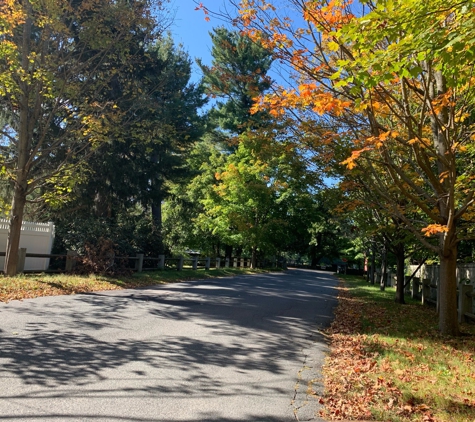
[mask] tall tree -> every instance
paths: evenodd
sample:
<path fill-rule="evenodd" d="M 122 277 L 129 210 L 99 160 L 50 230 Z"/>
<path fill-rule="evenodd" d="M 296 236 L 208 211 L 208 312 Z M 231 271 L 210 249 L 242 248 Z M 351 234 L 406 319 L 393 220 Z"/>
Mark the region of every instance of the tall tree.
<path fill-rule="evenodd" d="M 118 129 L 119 115 L 114 102 L 107 93 L 114 89 L 113 81 L 120 72 L 131 72 L 142 46 L 155 36 L 156 30 L 148 0 L 121 1 L 101 1 L 78 0 L 72 3 L 66 0 L 52 2 L 23 0 L 18 2 L 7 1 L 0 4 L 0 107 L 8 117 L 8 123 L 1 126 L 2 148 L 1 161 L 13 186 L 13 199 L 10 214 L 10 226 L 6 252 L 5 273 L 13 276 L 17 270 L 17 253 L 25 205 L 29 196 L 52 185 L 66 187 L 74 177 L 76 166 L 87 158 L 91 151 Z"/>
<path fill-rule="evenodd" d="M 270 88 L 271 80 L 267 73 L 271 66 L 273 59 L 272 54 L 259 43 L 254 42 L 248 37 L 241 34 L 237 31 L 232 31 L 220 26 L 210 34 L 213 45 L 211 53 L 213 58 L 211 67 L 204 65 L 198 60 L 199 65 L 204 75 L 203 81 L 207 94 L 214 98 L 218 98 L 217 104 L 212 111 L 210 117 L 213 123 L 223 130 L 235 134 L 240 134 L 251 128 L 261 126 L 265 117 L 265 112 L 251 113 L 255 98 Z"/>
<path fill-rule="evenodd" d="M 295 206 L 304 202 L 301 198 L 308 194 L 307 186 L 315 180 L 306 170 L 306 166 L 290 142 L 266 138 L 262 139 L 257 133 L 247 133 L 240 136 L 240 142 L 235 152 L 228 155 L 222 165 L 216 168 L 212 186 L 201 200 L 204 210 L 197 220 L 199 224 L 218 236 L 222 241 L 237 247 L 243 247 L 247 253 L 251 254 L 252 266 L 255 267 L 258 254 L 272 254 L 286 249 L 293 239 L 289 231 L 292 219 L 302 221 L 302 216 L 295 215 Z M 266 148 L 261 147 L 262 143 L 266 143 Z"/>
<path fill-rule="evenodd" d="M 188 55 L 169 38 L 165 37 L 146 48 L 144 61 L 129 83 L 130 87 L 116 100 L 117 108 L 122 111 L 121 120 L 122 133 L 100 146 L 88 162 L 88 175 L 73 191 L 74 198 L 61 210 L 62 214 L 69 209 L 76 209 L 78 216 L 106 219 L 112 225 L 129 218 L 133 220 L 139 217 L 151 222 L 148 237 L 156 240 L 143 246 L 142 252 L 163 253 L 161 206 L 170 188 L 170 183 L 181 184 L 189 172 L 186 163 L 186 155 L 203 132 L 203 117 L 198 114 L 205 101 L 201 87 L 190 83 L 191 63 Z"/>
<path fill-rule="evenodd" d="M 237 31 L 233 31 L 223 28 L 217 28 L 211 35 L 213 43 L 212 53 L 213 57 L 212 66 L 206 66 L 198 59 L 198 63 L 204 73 L 203 82 L 204 88 L 209 97 L 219 99 L 217 103 L 209 112 L 209 122 L 207 138 L 203 144 L 208 152 L 206 164 L 198 163 L 197 167 L 204 167 L 200 170 L 195 168 L 199 174 L 202 169 L 204 173 L 191 182 L 205 196 L 212 185 L 217 168 L 211 169 L 214 164 L 228 160 L 228 155 L 237 149 L 237 137 L 249 130 L 254 130 L 266 124 L 267 112 L 252 114 L 253 98 L 269 88 L 271 82 L 267 74 L 272 62 L 272 55 L 258 43 L 254 43 L 248 38 Z M 195 215 L 199 215 L 202 211 L 202 198 L 195 195 L 186 195 L 194 203 Z M 215 239 L 216 235 L 209 232 L 203 237 L 203 224 L 200 230 L 201 238 Z M 228 244 L 226 248 L 226 255 L 230 256 L 232 252 L 232 246 Z M 205 180 L 212 184 L 204 188 L 202 184 Z M 212 147 L 209 143 L 210 139 L 215 143 Z"/>

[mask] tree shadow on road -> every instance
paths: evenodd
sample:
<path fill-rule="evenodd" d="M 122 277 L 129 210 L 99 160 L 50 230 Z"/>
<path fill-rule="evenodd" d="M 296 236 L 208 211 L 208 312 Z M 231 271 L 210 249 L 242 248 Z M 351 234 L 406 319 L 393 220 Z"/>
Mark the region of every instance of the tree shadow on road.
<path fill-rule="evenodd" d="M 65 297 L 50 303 L 32 302 L 32 306 L 20 306 L 9 311 L 27 314 L 30 321 L 18 335 L 2 332 L 0 338 L 0 378 L 5 379 L 17 379 L 34 388 L 33 393 L 23 394 L 20 387 L 0 398 L 41 400 L 43 398 L 82 397 L 81 389 L 72 392 L 71 387 L 87 386 L 87 394 L 94 397 L 138 398 L 165 395 L 179 399 L 196 396 L 201 398 L 244 394 L 245 388 L 237 381 L 233 384 L 211 375 L 203 367 L 225 368 L 243 379 L 254 371 L 269 372 L 276 375 L 284 374 L 285 363 L 303 359 L 302 348 L 312 340 L 324 343 L 316 328 L 331 321 L 331 310 L 336 303 L 335 292 L 336 281 L 330 277 L 317 279 L 314 272 L 300 271 L 278 279 L 270 275 L 263 275 L 184 283 L 125 292 L 117 291 Z M 131 379 L 146 380 L 139 388 L 128 385 L 126 389 L 119 387 L 120 380 L 115 380 L 115 386 L 109 385 L 111 373 L 121 366 Z M 219 415 L 208 414 L 197 420 L 222 421 L 276 421 L 285 420 L 271 417 L 251 416 L 242 419 L 223 418 Z M 253 386 L 256 394 L 289 394 L 280 386 L 257 382 Z M 133 329 L 146 317 L 149 325 L 147 338 L 135 338 Z M 180 335 L 180 323 L 193 322 L 200 328 L 195 335 Z M 176 329 L 173 335 L 162 333 L 163 324 L 173 324 Z M 52 413 L 44 419 L 53 420 L 57 417 Z M 126 418 L 131 421 L 149 421 L 145 419 Z M 180 374 L 180 380 L 172 379 L 174 374 Z M 113 416 L 104 420 L 122 420 Z M 75 304 L 81 305 L 81 312 L 77 311 Z"/>

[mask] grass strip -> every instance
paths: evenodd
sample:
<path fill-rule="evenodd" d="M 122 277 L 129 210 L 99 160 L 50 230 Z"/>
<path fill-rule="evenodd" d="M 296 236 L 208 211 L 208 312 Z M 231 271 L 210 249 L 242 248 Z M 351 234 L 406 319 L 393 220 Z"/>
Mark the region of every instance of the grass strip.
<path fill-rule="evenodd" d="M 109 277 L 97 275 L 45 274 L 22 274 L 16 277 L 8 277 L 0 276 L 0 302 L 5 302 L 43 296 L 65 295 L 107 290 L 113 290 L 135 288 L 183 281 L 248 274 L 264 273 L 270 271 L 265 269 L 257 269 L 224 268 L 207 270 L 201 269 L 196 270 L 186 269 L 179 271 L 165 270 L 136 273 L 129 277 Z"/>
<path fill-rule="evenodd" d="M 342 276 L 339 288 L 339 304 L 336 310 L 334 323 L 327 331 L 330 341 L 330 353 L 324 364 L 325 392 L 320 401 L 324 406 L 321 416 L 329 420 L 370 420 L 399 422 L 412 421 L 475 422 L 475 325 L 463 324 L 461 328 L 463 335 L 457 338 L 443 337 L 438 331 L 436 310 L 409 299 L 405 305 L 394 303 L 395 289 L 390 287 L 381 292 L 378 286 L 370 285 L 359 276 Z"/>

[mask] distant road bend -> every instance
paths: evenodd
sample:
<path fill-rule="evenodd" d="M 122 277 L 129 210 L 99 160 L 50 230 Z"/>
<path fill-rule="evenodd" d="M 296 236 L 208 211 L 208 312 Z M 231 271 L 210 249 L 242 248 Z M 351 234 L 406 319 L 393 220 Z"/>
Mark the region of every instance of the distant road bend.
<path fill-rule="evenodd" d="M 326 271 L 290 270 L 285 272 L 186 282 L 135 290 L 112 291 L 72 296 L 46 297 L 0 304 L 0 420 L 23 421 L 141 421 L 216 421 L 227 422 L 250 421 L 318 421 L 318 400 L 309 387 L 321 394 L 320 370 L 327 347 L 318 331 L 331 322 L 336 301 L 336 278 Z"/>

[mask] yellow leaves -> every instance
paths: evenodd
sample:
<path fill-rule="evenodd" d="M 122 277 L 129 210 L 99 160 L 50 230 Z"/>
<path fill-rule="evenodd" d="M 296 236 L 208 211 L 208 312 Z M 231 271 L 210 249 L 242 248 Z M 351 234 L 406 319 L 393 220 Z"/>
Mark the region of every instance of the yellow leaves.
<path fill-rule="evenodd" d="M 317 85 L 315 83 L 312 83 L 308 84 L 303 84 L 299 85 L 299 89 L 300 95 L 302 98 L 309 98 L 311 97 L 313 92 L 317 89 Z"/>
<path fill-rule="evenodd" d="M 14 0 L 2 0 L 0 7 L 0 35 L 12 35 L 13 31 L 15 27 L 24 23 L 26 16 L 26 14 L 18 1 Z"/>
<path fill-rule="evenodd" d="M 385 131 L 387 132 L 383 132 L 379 135 L 374 137 L 368 137 L 366 140 L 367 143 L 374 145 L 378 148 L 381 148 L 387 140 L 392 138 L 394 139 L 398 137 L 399 136 L 399 132 L 395 131 Z"/>
<path fill-rule="evenodd" d="M 354 15 L 349 12 L 349 6 L 353 1 L 348 1 L 330 0 L 324 6 L 319 2 L 312 0 L 307 0 L 303 8 L 303 18 L 321 31 L 324 38 L 334 31 L 336 31 L 349 22 L 354 19 Z"/>
<path fill-rule="evenodd" d="M 463 123 L 469 116 L 470 118 L 470 113 L 466 112 L 464 112 L 461 110 L 460 110 L 455 114 L 454 119 L 454 121 L 457 123 Z"/>
<path fill-rule="evenodd" d="M 244 25 L 244 26 L 248 26 L 252 23 L 251 22 L 255 20 L 257 15 L 256 10 L 254 7 L 255 6 L 253 1 L 242 1 L 240 4 L 239 12 L 241 19 L 241 20 Z"/>
<path fill-rule="evenodd" d="M 434 111 L 435 115 L 441 113 L 443 109 L 454 105 L 452 98 L 453 96 L 453 92 L 450 88 L 444 93 L 439 95 L 437 98 L 432 101 L 432 107 Z"/>
<path fill-rule="evenodd" d="M 438 224 L 431 224 L 421 230 L 423 232 L 425 236 L 430 237 L 430 236 L 446 232 L 450 231 L 449 230 L 447 226 Z"/>
<path fill-rule="evenodd" d="M 260 108 L 261 108 L 261 104 L 259 102 L 255 102 L 250 109 L 250 114 L 253 115 L 259 112 Z"/>
<path fill-rule="evenodd" d="M 293 43 L 293 41 L 288 38 L 285 34 L 278 33 L 274 33 L 271 38 L 272 43 L 275 47 L 280 48 L 288 48 L 292 47 Z"/>
<path fill-rule="evenodd" d="M 330 51 L 338 51 L 340 47 L 340 45 L 336 42 L 332 41 L 328 43 L 327 46 Z"/>
<path fill-rule="evenodd" d="M 389 131 L 382 133 L 377 137 L 377 140 L 376 145 L 378 148 L 381 147 L 388 137 L 390 136 L 391 132 Z"/>
<path fill-rule="evenodd" d="M 347 101 L 334 97 L 334 95 L 330 93 L 320 93 L 315 95 L 313 99 L 313 105 L 312 110 L 320 115 L 327 113 L 331 113 L 339 117 L 345 110 L 347 108 L 351 106 L 351 102 Z"/>
<path fill-rule="evenodd" d="M 322 92 L 318 86 L 312 82 L 308 84 L 300 84 L 298 92 L 294 90 L 282 90 L 280 93 L 267 95 L 262 98 L 258 99 L 251 109 L 251 113 L 255 113 L 262 109 L 268 109 L 269 113 L 276 117 L 284 114 L 286 109 L 293 108 L 304 109 L 308 108 L 320 115 L 327 113 L 331 113 L 337 116 L 341 115 L 351 104 L 350 102 L 337 98 L 330 93 Z"/>

